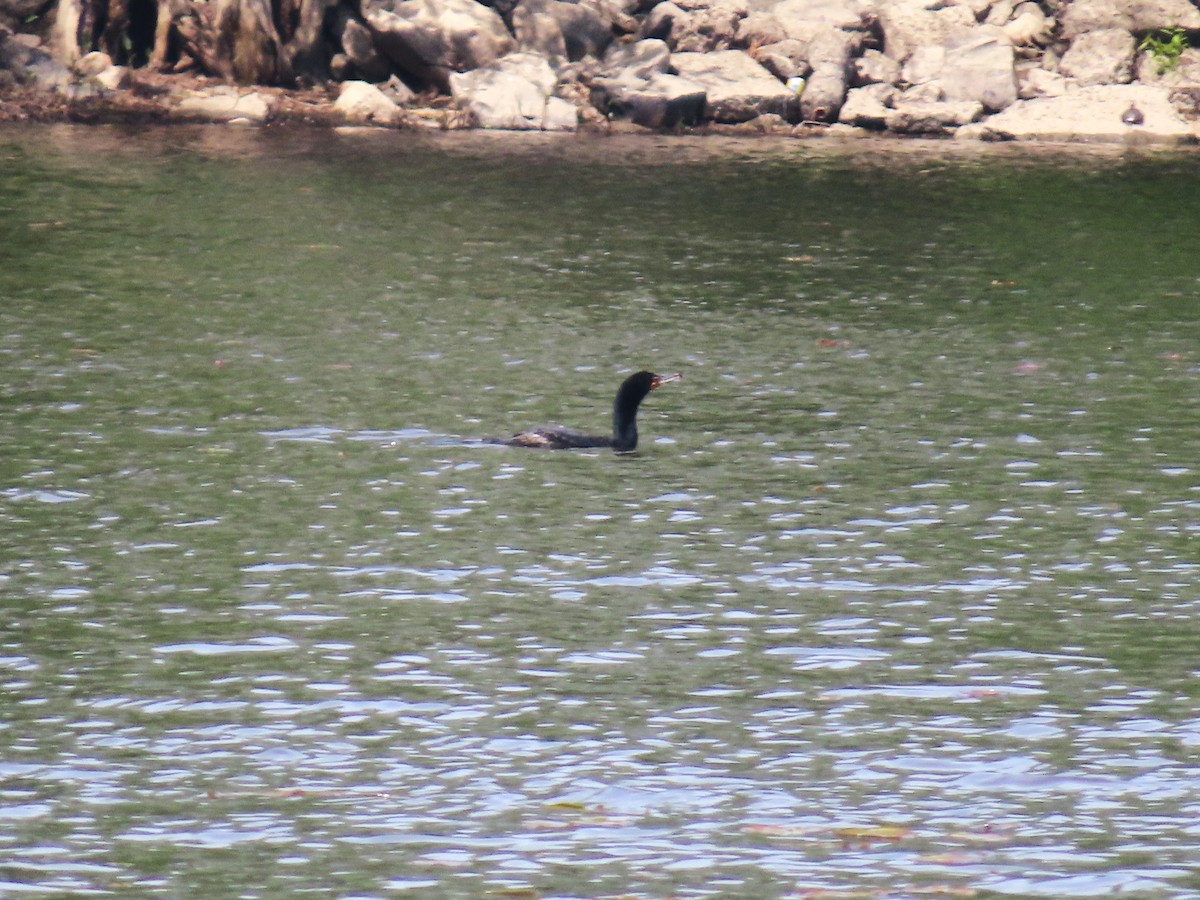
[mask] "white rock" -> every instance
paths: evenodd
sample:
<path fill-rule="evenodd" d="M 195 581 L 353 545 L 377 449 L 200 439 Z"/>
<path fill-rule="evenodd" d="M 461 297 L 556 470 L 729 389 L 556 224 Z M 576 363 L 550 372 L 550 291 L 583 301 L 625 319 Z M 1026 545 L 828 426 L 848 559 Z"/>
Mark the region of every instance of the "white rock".
<path fill-rule="evenodd" d="M 885 124 L 890 131 L 905 133 L 939 133 L 971 123 L 981 116 L 984 108 L 981 103 L 974 101 L 936 102 L 898 98 L 885 118 Z"/>
<path fill-rule="evenodd" d="M 862 56 L 852 61 L 854 84 L 861 85 L 876 83 L 894 84 L 900 77 L 901 67 L 895 60 L 878 50 L 868 49 L 863 52 Z"/>
<path fill-rule="evenodd" d="M 945 65 L 940 77 L 946 101 L 978 101 L 989 111 L 999 111 L 1017 100 L 1018 92 L 1013 47 L 1003 31 L 985 26 L 973 30 L 967 34 L 947 40 Z"/>
<path fill-rule="evenodd" d="M 1044 13 L 1036 3 L 1027 2 L 1021 4 L 1014 12 L 1011 20 L 1003 24 L 1003 30 L 1014 46 L 1027 46 L 1047 43 L 1051 40 L 1054 24 L 1053 20 Z"/>
<path fill-rule="evenodd" d="M 94 80 L 107 90 L 112 91 L 128 87 L 131 80 L 130 69 L 125 66 L 110 66 L 94 76 Z"/>
<path fill-rule="evenodd" d="M 1119 28 L 1131 32 L 1141 32 L 1176 26 L 1191 29 L 1200 28 L 1200 11 L 1188 0 L 1079 0 L 1074 0 L 1065 6 L 1060 18 L 1063 37 L 1069 40 L 1082 33 L 1109 28 Z"/>
<path fill-rule="evenodd" d="M 883 5 L 879 12 L 879 22 L 884 38 L 883 51 L 890 57 L 900 62 L 906 61 L 917 48 L 941 43 L 951 34 L 976 27 L 976 19 L 968 7 L 955 5 L 934 7 L 922 0 L 896 0 Z"/>
<path fill-rule="evenodd" d="M 848 91 L 845 101 L 839 113 L 839 123 L 874 128 L 883 128 L 891 111 L 889 104 L 897 91 L 890 85 L 876 83 Z"/>
<path fill-rule="evenodd" d="M 84 76 L 95 76 L 113 66 L 113 62 L 109 54 L 99 51 L 94 51 L 83 56 L 74 63 L 75 71 Z"/>
<path fill-rule="evenodd" d="M 802 21 L 845 29 L 857 29 L 863 26 L 864 18 L 869 9 L 869 5 L 858 0 L 782 0 L 770 11 L 786 28 L 791 21 Z"/>
<path fill-rule="evenodd" d="M 334 109 L 341 113 L 348 124 L 375 125 L 393 127 L 400 123 L 401 109 L 375 85 L 362 81 L 347 81 L 340 86 L 338 99 L 334 104 Z"/>
<path fill-rule="evenodd" d="M 1166 141 L 1191 141 L 1200 136 L 1197 126 L 1184 120 L 1169 100 L 1170 88 L 1131 84 L 1081 87 L 1058 97 L 1047 97 L 1020 101 L 981 123 L 983 136 L 1004 139 L 1081 140 L 1121 141 L 1136 136 Z M 1139 126 L 1126 125 L 1121 117 L 1132 105 L 1143 113 L 1144 123 Z"/>
<path fill-rule="evenodd" d="M 699 86 L 707 94 L 707 116 L 717 122 L 742 122 L 766 113 L 773 113 L 793 121 L 796 114 L 796 97 L 790 90 L 748 54 L 737 49 L 705 53 L 674 53 L 671 59 L 672 65 L 681 77 Z"/>
<path fill-rule="evenodd" d="M 1054 97 L 1061 96 L 1071 89 L 1071 85 L 1066 78 L 1057 73 L 1048 71 L 1039 67 L 1033 67 L 1024 71 L 1019 79 L 1020 88 L 1019 93 L 1020 99 L 1030 99 L 1040 97 Z"/>
<path fill-rule="evenodd" d="M 490 64 L 514 48 L 515 44 L 503 20 L 495 9 L 472 0 L 364 0 L 362 5 L 363 17 L 373 32 L 375 47 L 401 70 L 443 88 L 448 87 L 450 73 L 468 71 Z"/>
<path fill-rule="evenodd" d="M 568 102 L 552 95 L 558 79 L 544 57 L 530 53 L 513 53 L 488 66 L 465 73 L 455 73 L 450 76 L 450 89 L 457 103 L 472 114 L 480 126 L 486 128 L 516 130 L 574 130 L 578 122 L 577 110 Z"/>
<path fill-rule="evenodd" d="M 232 88 L 218 88 L 211 91 L 193 93 L 184 97 L 173 110 L 173 115 L 178 118 L 205 121 L 233 122 L 238 121 L 260 124 L 267 121 L 272 111 L 271 105 L 265 97 L 253 92 L 242 94 Z"/>

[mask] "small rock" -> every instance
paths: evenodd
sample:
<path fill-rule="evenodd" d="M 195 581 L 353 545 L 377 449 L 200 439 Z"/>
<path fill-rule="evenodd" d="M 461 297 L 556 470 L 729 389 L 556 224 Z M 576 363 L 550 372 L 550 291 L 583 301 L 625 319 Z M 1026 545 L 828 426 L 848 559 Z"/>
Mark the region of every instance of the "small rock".
<path fill-rule="evenodd" d="M 813 70 L 807 61 L 808 46 L 802 42 L 794 39 L 785 39 L 780 41 L 760 47 L 751 53 L 753 58 L 779 79 L 784 81 L 795 76 L 805 77 Z"/>
<path fill-rule="evenodd" d="M 125 66 L 110 66 L 93 77 L 96 82 L 107 91 L 114 91 L 127 88 L 131 82 L 131 77 L 129 68 Z"/>
<path fill-rule="evenodd" d="M 854 86 L 859 87 L 874 83 L 894 84 L 900 79 L 901 65 L 895 60 L 876 49 L 868 49 L 863 52 L 862 56 L 852 61 L 852 82 Z"/>
<path fill-rule="evenodd" d="M 877 83 L 850 90 L 840 111 L 838 121 L 843 124 L 876 129 L 884 128 L 891 110 L 890 106 L 896 94 L 896 89 L 889 84 Z"/>
<path fill-rule="evenodd" d="M 343 115 L 347 123 L 354 124 L 393 127 L 399 124 L 403 115 L 398 106 L 376 86 L 364 81 L 347 81 L 340 86 L 338 99 L 334 104 L 334 109 Z"/>
<path fill-rule="evenodd" d="M 1200 120 L 1200 86 L 1194 85 L 1172 89 L 1167 96 L 1172 107 L 1182 120 L 1194 123 Z"/>
<path fill-rule="evenodd" d="M 1003 23 L 1002 29 L 1013 45 L 1022 47 L 1047 44 L 1051 40 L 1055 21 L 1047 16 L 1036 3 L 1027 2 L 1021 4 L 1013 13 L 1011 20 Z"/>
<path fill-rule="evenodd" d="M 1032 67 L 1022 71 L 1019 77 L 1019 99 L 1030 99 L 1038 97 L 1054 97 L 1061 96 L 1067 92 L 1069 88 L 1068 80 L 1056 72 L 1051 72 L 1039 67 Z"/>
<path fill-rule="evenodd" d="M 82 56 L 74 65 L 75 71 L 83 76 L 95 76 L 112 67 L 114 62 L 106 52 L 95 51 Z"/>
<path fill-rule="evenodd" d="M 379 90 L 398 107 L 412 103 L 416 96 L 413 90 L 406 85 L 399 77 L 393 74 L 384 82 L 378 85 Z"/>
<path fill-rule="evenodd" d="M 899 97 L 884 121 L 888 129 L 900 133 L 934 134 L 941 133 L 973 122 L 983 114 L 984 106 L 976 101 L 935 102 L 906 100 Z"/>

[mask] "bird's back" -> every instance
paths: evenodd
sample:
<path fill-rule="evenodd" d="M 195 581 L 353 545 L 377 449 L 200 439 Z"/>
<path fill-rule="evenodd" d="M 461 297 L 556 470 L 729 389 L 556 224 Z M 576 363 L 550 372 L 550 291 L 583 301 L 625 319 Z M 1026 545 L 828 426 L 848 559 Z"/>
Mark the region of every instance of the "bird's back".
<path fill-rule="evenodd" d="M 610 447 L 614 444 L 611 437 L 586 434 L 558 426 L 545 426 L 522 432 L 502 441 L 505 445 L 539 449 L 574 449 L 604 447 Z"/>

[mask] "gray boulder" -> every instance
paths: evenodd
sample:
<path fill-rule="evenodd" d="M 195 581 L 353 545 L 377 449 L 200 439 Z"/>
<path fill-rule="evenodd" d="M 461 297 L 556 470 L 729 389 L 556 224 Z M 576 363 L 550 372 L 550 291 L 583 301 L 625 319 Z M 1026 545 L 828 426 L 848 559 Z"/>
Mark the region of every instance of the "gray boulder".
<path fill-rule="evenodd" d="M 611 116 L 627 119 L 645 127 L 660 128 L 699 124 L 703 117 L 706 99 L 705 90 L 692 81 L 669 72 L 671 54 L 665 42 L 653 38 L 626 45 L 616 45 L 605 55 L 602 74 L 593 80 L 594 95 L 593 102 Z"/>
<path fill-rule="evenodd" d="M 737 43 L 739 24 L 748 12 L 745 0 L 675 0 L 673 5 L 683 13 L 682 17 L 674 14 L 669 39 L 672 49 L 685 52 L 703 52 L 726 49 Z"/>
<path fill-rule="evenodd" d="M 808 51 L 808 64 L 813 68 L 800 99 L 800 114 L 805 121 L 836 121 L 847 91 L 850 71 L 849 59 L 857 47 L 857 35 L 837 28 L 825 26 L 811 40 Z"/>
<path fill-rule="evenodd" d="M 536 54 L 520 52 L 506 56 L 486 66 L 464 73 L 454 73 L 449 76 L 451 92 L 456 102 L 473 117 L 480 127 L 493 129 L 571 131 L 577 127 L 578 113 L 574 105 L 554 95 L 557 77 L 545 58 Z"/>
<path fill-rule="evenodd" d="M 545 55 L 553 61 L 562 60 L 576 61 L 588 56 L 600 57 L 613 40 L 613 21 L 605 15 L 610 11 L 598 3 L 588 2 L 577 3 L 560 0 L 521 0 L 512 13 L 513 32 L 521 49 Z"/>
<path fill-rule="evenodd" d="M 705 92 L 707 99 L 706 116 L 714 121 L 735 123 L 749 120 L 763 114 L 775 114 L 794 122 L 798 115 L 797 97 L 747 53 L 735 49 L 704 53 L 683 52 L 672 54 L 671 62 L 678 75 L 696 84 Z"/>
<path fill-rule="evenodd" d="M 761 47 L 751 53 L 752 57 L 783 82 L 795 76 L 806 77 L 812 70 L 808 62 L 809 48 L 805 43 L 795 39 L 787 38 Z"/>
<path fill-rule="evenodd" d="M 563 35 L 568 59 L 574 61 L 589 57 L 601 57 L 613 39 L 613 21 L 605 15 L 607 11 L 601 4 L 588 1 L 575 3 L 556 0 L 550 7 Z"/>
<path fill-rule="evenodd" d="M 637 33 L 639 39 L 654 39 L 663 41 L 671 48 L 675 47 L 678 40 L 688 33 L 691 27 L 691 15 L 669 0 L 656 4 L 643 21 Z"/>
<path fill-rule="evenodd" d="M 988 110 L 997 111 L 1006 107 L 1017 99 L 1019 91 L 1012 46 L 1002 30 L 994 26 L 981 26 L 976 28 L 954 32 L 939 42 L 917 48 L 903 67 L 902 76 L 910 85 L 935 87 L 941 94 L 941 99 L 952 102 L 968 101 L 981 103 Z"/>
<path fill-rule="evenodd" d="M 1081 34 L 1092 31 L 1115 28 L 1131 32 L 1141 32 L 1176 26 L 1191 29 L 1200 29 L 1200 10 L 1188 0 L 1092 0 L 1074 0 L 1063 8 L 1060 18 L 1062 36 L 1070 40 Z"/>
<path fill-rule="evenodd" d="M 852 61 L 852 83 L 859 87 L 873 83 L 894 84 L 899 81 L 901 73 L 901 66 L 896 60 L 875 49 L 868 49 L 860 56 Z"/>
<path fill-rule="evenodd" d="M 540 54 L 550 60 L 552 64 L 559 65 L 567 59 L 567 45 L 559 22 L 552 10 L 559 0 L 522 0 L 512 11 L 511 18 L 513 33 L 520 51 Z"/>
<path fill-rule="evenodd" d="M 983 114 L 983 105 L 976 101 L 931 101 L 923 99 L 907 99 L 900 95 L 895 100 L 891 109 L 885 119 L 885 125 L 889 130 L 900 133 L 929 134 L 943 133 L 975 121 Z"/>
<path fill-rule="evenodd" d="M 1071 89 L 1072 83 L 1062 75 L 1037 67 L 1024 69 L 1019 75 L 1019 99 L 1031 99 L 1041 97 L 1061 96 Z"/>
<path fill-rule="evenodd" d="M 1033 2 L 1025 2 L 1016 7 L 1007 21 L 996 23 L 1001 26 L 1012 44 L 1017 47 L 1031 47 L 1051 43 L 1055 21 L 1044 13 L 1038 4 Z"/>
<path fill-rule="evenodd" d="M 704 119 L 706 96 L 704 90 L 692 81 L 672 74 L 654 73 L 645 81 L 628 84 L 608 82 L 601 85 L 605 92 L 605 108 L 610 115 L 627 119 L 638 125 L 651 128 L 672 128 L 680 125 L 696 126 Z"/>
<path fill-rule="evenodd" d="M 451 73 L 472 71 L 489 65 L 514 49 L 515 44 L 499 14 L 493 9 L 471 0 L 364 0 L 362 10 L 365 21 L 374 34 L 374 45 L 399 69 L 442 90 L 449 90 Z"/>
<path fill-rule="evenodd" d="M 670 61 L 670 49 L 664 41 L 657 39 L 646 39 L 631 43 L 613 45 L 604 57 L 602 73 L 605 77 L 621 79 L 646 80 L 656 73 L 665 73 L 669 71 Z"/>
<path fill-rule="evenodd" d="M 752 11 L 738 22 L 736 39 L 738 44 L 747 47 L 762 47 L 780 42 L 788 39 L 788 35 L 782 23 L 771 12 L 757 11 Z"/>
<path fill-rule="evenodd" d="M 863 2 L 859 0 L 782 0 L 772 8 L 772 14 L 786 25 L 790 22 L 807 22 L 824 26 L 850 30 L 862 28 L 868 15 L 874 4 Z"/>
<path fill-rule="evenodd" d="M 1136 48 L 1134 36 L 1122 29 L 1108 28 L 1081 34 L 1073 40 L 1070 47 L 1059 62 L 1058 71 L 1061 75 L 1073 78 L 1081 85 L 1124 84 L 1132 80 L 1134 59 Z"/>
<path fill-rule="evenodd" d="M 67 93 L 71 92 L 74 79 L 72 71 L 40 48 L 40 42 L 35 36 L 24 34 L 15 34 L 0 25 L 0 71 L 7 70 L 21 80 L 39 89 Z"/>
<path fill-rule="evenodd" d="M 879 11 L 878 23 L 883 35 L 883 50 L 889 57 L 902 63 L 908 60 L 918 48 L 940 44 L 953 34 L 974 28 L 977 22 L 969 7 L 954 5 L 948 6 L 932 5 L 921 0 L 896 0 L 882 6 Z"/>
<path fill-rule="evenodd" d="M 1005 108 L 1017 99 L 1018 87 L 1015 66 L 1015 56 L 1011 43 L 1002 30 L 983 27 L 968 33 L 950 37 L 945 43 L 946 55 L 941 79 L 946 100 L 952 102 L 965 101 L 981 103 L 986 110 L 994 112 Z"/>
<path fill-rule="evenodd" d="M 875 129 L 885 129 L 891 110 L 891 105 L 897 92 L 890 84 L 875 83 L 870 85 L 849 90 L 839 113 L 839 122 L 843 124 Z"/>
<path fill-rule="evenodd" d="M 391 65 L 378 51 L 375 46 L 372 32 L 366 25 L 347 15 L 341 24 L 340 41 L 346 57 L 353 66 L 353 70 L 361 79 L 371 82 L 379 82 L 388 78 L 391 71 Z"/>
<path fill-rule="evenodd" d="M 31 18 L 39 14 L 46 5 L 45 0 L 0 0 L 0 26 L 6 26 L 10 28 L 18 28 Z"/>

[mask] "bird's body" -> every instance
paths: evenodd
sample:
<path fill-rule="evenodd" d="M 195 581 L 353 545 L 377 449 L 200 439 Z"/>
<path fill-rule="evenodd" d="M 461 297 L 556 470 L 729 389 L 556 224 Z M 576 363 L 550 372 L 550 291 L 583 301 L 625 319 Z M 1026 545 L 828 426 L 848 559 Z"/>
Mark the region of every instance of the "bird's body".
<path fill-rule="evenodd" d="M 640 371 L 628 377 L 617 391 L 613 406 L 613 432 L 611 436 L 586 434 L 556 426 L 541 427 L 522 432 L 500 442 L 506 445 L 539 449 L 571 449 L 608 447 L 618 452 L 630 452 L 636 449 L 638 438 L 636 423 L 636 415 L 641 402 L 648 393 L 666 382 L 680 380 L 680 374 L 660 375 L 646 371 Z"/>

